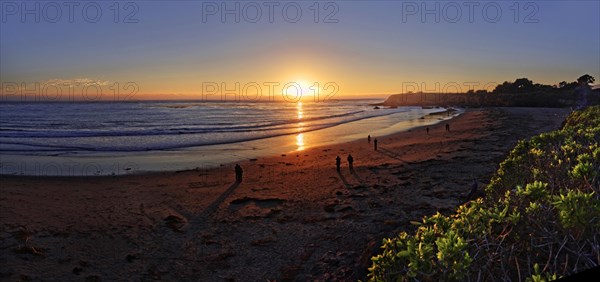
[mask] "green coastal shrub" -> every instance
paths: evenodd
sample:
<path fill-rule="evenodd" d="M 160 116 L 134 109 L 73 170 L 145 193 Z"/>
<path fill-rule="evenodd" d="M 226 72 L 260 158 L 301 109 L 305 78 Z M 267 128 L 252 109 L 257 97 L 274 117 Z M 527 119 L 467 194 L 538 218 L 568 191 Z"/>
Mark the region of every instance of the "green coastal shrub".
<path fill-rule="evenodd" d="M 454 214 L 447 216 L 437 214 L 423 218 L 414 234 L 402 233 L 395 237 L 383 240 L 382 254 L 373 257 L 369 277 L 370 281 L 442 281 L 497 280 L 503 277 L 515 280 L 538 281 L 548 281 L 596 266 L 600 265 L 600 196 L 599 178 L 600 164 L 600 105 L 570 114 L 561 130 L 542 134 L 527 140 L 520 141 L 503 162 L 485 190 L 487 196 L 459 206 Z"/>

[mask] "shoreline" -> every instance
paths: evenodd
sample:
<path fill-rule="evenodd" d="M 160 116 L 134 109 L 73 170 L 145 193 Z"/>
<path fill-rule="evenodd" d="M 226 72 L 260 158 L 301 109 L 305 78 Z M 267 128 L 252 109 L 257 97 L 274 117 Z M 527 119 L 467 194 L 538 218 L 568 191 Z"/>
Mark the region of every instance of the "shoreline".
<path fill-rule="evenodd" d="M 179 172 L 188 170 L 209 169 L 257 158 L 273 157 L 282 154 L 291 154 L 326 146 L 338 145 L 359 140 L 364 137 L 355 133 L 346 134 L 349 130 L 343 127 L 353 129 L 365 122 L 368 126 L 381 120 L 385 120 L 394 115 L 401 117 L 407 112 L 401 112 L 354 121 L 324 129 L 257 139 L 241 142 L 184 148 L 175 150 L 160 150 L 149 152 L 130 152 L 118 155 L 110 154 L 102 155 L 76 156 L 14 155 L 8 154 L 0 156 L 3 160 L 0 170 L 0 176 L 47 177 L 91 177 L 102 176 L 111 177 L 116 176 L 139 175 L 166 172 Z M 451 119 L 463 113 L 464 109 L 448 109 L 438 112 L 430 112 L 404 120 L 395 121 L 392 125 L 374 130 L 383 133 L 382 137 L 412 130 L 420 127 L 429 126 Z M 331 138 L 342 135 L 344 140 L 317 140 L 315 145 L 300 149 L 299 148 L 324 132 Z M 276 144 L 273 149 L 268 147 L 265 143 Z M 301 145 L 298 136 L 303 136 Z M 433 120 L 440 116 L 446 117 Z M 370 133 L 365 133 L 365 138 Z"/>
<path fill-rule="evenodd" d="M 155 171 L 140 171 L 127 174 L 101 175 L 34 175 L 12 174 L 0 174 L 0 178 L 8 177 L 17 178 L 31 178 L 42 179 L 46 178 L 51 179 L 62 179 L 66 180 L 78 178 L 90 179 L 95 178 L 101 179 L 110 178 L 122 178 L 132 176 L 148 176 L 169 174 L 176 173 L 188 173 L 201 171 L 202 168 L 198 167 L 191 169 Z M 415 130 L 424 129 L 429 126 L 434 126 L 443 122 L 450 122 L 464 113 L 464 109 L 463 111 L 447 119 L 439 120 L 431 125 L 421 125 L 385 135 L 377 138 L 390 138 L 395 135 Z M 267 155 L 263 156 L 259 156 L 255 158 L 247 159 L 220 164 L 219 167 L 232 167 L 237 163 L 250 164 L 259 160 L 260 159 L 274 159 L 278 157 L 277 155 Z M 356 140 L 316 146 L 305 150 L 308 151 L 318 151 L 333 146 L 342 146 L 346 144 L 353 147 L 353 143 L 360 142 L 361 138 Z M 438 113 L 431 113 L 419 119 L 427 119 L 427 117 L 434 117 L 446 114 L 446 112 L 442 112 Z M 279 155 L 291 155 L 295 154 L 299 155 L 305 151 L 288 151 Z M 216 167 L 210 167 L 208 168 L 203 168 L 205 170 L 219 169 Z"/>
<path fill-rule="evenodd" d="M 376 253 L 382 239 L 415 228 L 409 222 L 430 214 L 451 212 L 469 190 L 473 178 L 484 184 L 496 170 L 498 164 L 518 140 L 559 127 L 567 113 L 566 109 L 491 108 L 487 109 L 470 109 L 450 122 L 451 130 L 446 132 L 442 123 L 431 126 L 429 135 L 421 128 L 382 137 L 377 153 L 366 140 L 309 149 L 297 154 L 289 154 L 240 162 L 244 170 L 244 181 L 235 184 L 233 167 L 110 177 L 37 177 L 1 176 L 3 187 L 0 196 L 0 250 L 0 258 L 5 266 L 0 277 L 13 280 L 17 278 L 70 280 L 83 278 L 109 280 L 127 277 L 138 280 L 157 278 L 172 280 L 199 278 L 209 281 L 236 280 L 363 280 L 372 255 Z M 346 157 L 350 152 L 354 157 L 354 171 L 349 171 Z M 336 154 L 343 159 L 341 172 L 335 171 Z"/>

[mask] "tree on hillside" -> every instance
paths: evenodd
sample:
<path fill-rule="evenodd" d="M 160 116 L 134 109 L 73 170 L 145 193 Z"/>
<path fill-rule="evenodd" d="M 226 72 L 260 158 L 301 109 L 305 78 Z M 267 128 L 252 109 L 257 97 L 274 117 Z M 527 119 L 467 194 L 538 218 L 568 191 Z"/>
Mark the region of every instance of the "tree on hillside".
<path fill-rule="evenodd" d="M 505 82 L 496 86 L 496 87 L 493 91 L 493 93 L 512 93 L 513 89 L 512 88 L 513 84 L 511 82 L 505 81 Z"/>
<path fill-rule="evenodd" d="M 558 88 L 562 91 L 575 91 L 576 94 L 578 90 L 579 91 L 582 90 L 581 87 L 589 86 L 591 84 L 595 82 L 595 78 L 589 75 L 590 74 L 585 74 L 578 78 L 576 81 L 570 82 L 563 81 L 558 84 Z"/>
<path fill-rule="evenodd" d="M 552 92 L 556 90 L 556 86 L 548 85 L 546 85 L 537 83 L 533 85 L 533 89 L 536 91 L 547 92 Z"/>
<path fill-rule="evenodd" d="M 533 81 L 530 80 L 526 78 L 518 78 L 513 84 L 513 86 L 518 93 L 531 92 L 533 89 Z"/>
<path fill-rule="evenodd" d="M 558 88 L 562 91 L 568 90 L 572 90 L 578 87 L 578 82 L 569 82 L 563 81 L 558 84 Z"/>
<path fill-rule="evenodd" d="M 595 82 L 595 78 L 588 74 L 585 74 L 577 79 L 577 83 L 578 82 L 581 84 L 591 84 Z"/>
<path fill-rule="evenodd" d="M 493 93 L 527 93 L 532 92 L 536 90 L 536 85 L 534 85 L 532 81 L 526 78 L 520 78 L 512 82 L 505 81 L 504 83 L 499 85 L 494 89 Z"/>

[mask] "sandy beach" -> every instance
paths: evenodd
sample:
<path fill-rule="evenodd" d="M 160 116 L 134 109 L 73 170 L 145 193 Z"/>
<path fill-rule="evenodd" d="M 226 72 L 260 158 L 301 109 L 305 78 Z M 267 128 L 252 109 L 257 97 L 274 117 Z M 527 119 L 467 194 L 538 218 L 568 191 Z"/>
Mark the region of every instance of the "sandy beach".
<path fill-rule="evenodd" d="M 248 160 L 240 163 L 244 170 L 243 182 L 236 183 L 232 163 L 219 168 L 122 176 L 82 177 L 40 177 L 2 176 L 0 194 L 0 280 L 69 280 L 110 281 L 114 280 L 251 281 L 349 281 L 364 278 L 382 239 L 413 228 L 409 221 L 437 212 L 451 213 L 469 191 L 473 177 L 484 186 L 507 153 L 521 139 L 559 128 L 569 110 L 540 108 L 491 108 L 487 109 L 469 109 L 463 114 L 449 121 L 450 131 L 445 131 L 445 122 L 431 126 L 428 135 L 423 127 L 378 138 L 378 151 L 366 139 L 275 156 Z M 354 158 L 354 172 L 350 172 L 346 158 L 350 153 Z M 339 155 L 342 159 L 341 173 L 335 170 L 335 159 Z"/>

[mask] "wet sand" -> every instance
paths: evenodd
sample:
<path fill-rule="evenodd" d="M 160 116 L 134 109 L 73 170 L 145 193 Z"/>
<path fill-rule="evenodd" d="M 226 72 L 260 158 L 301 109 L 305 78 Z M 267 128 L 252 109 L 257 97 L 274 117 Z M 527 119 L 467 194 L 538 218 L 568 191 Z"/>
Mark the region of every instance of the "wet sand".
<path fill-rule="evenodd" d="M 484 185 L 502 160 L 519 139 L 558 128 L 569 111 L 564 109 L 493 108 L 489 109 L 472 109 L 449 121 L 450 132 L 445 131 L 445 122 L 430 127 L 429 135 L 423 127 L 378 138 L 379 150 L 375 152 L 366 139 L 353 142 L 310 149 L 286 155 L 248 160 L 240 163 L 244 169 L 244 181 L 235 184 L 233 163 L 214 169 L 124 176 L 84 177 L 35 177 L 1 176 L 0 181 L 0 280 L 46 279 L 55 280 L 147 280 L 151 279 L 221 281 L 355 280 L 364 278 L 372 255 L 377 252 L 382 239 L 413 228 L 409 221 L 437 212 L 451 213 L 469 191 L 473 177 Z M 354 156 L 354 172 L 349 171 L 346 158 L 349 153 Z M 338 154 L 342 159 L 342 171 L 336 173 L 335 158 Z"/>

